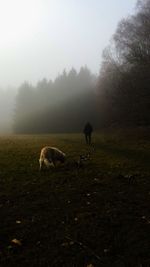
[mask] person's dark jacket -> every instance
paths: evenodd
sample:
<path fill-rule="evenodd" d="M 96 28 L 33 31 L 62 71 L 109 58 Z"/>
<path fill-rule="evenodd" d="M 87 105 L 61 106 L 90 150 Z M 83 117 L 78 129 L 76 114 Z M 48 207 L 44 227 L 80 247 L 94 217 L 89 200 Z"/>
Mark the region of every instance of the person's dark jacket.
<path fill-rule="evenodd" d="M 83 132 L 85 133 L 83 134 L 87 134 L 87 135 L 92 133 L 93 131 L 93 129 L 90 123 L 87 123 L 84 128 Z"/>

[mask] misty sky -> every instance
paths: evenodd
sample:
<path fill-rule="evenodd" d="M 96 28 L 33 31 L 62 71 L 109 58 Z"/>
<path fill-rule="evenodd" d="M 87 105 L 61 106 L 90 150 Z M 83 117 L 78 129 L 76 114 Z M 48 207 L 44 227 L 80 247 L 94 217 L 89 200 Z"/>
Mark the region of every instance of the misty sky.
<path fill-rule="evenodd" d="M 72 66 L 79 70 L 81 66 L 87 65 L 93 73 L 98 73 L 100 68 L 102 50 L 107 46 L 112 35 L 115 32 L 117 24 L 121 19 L 133 13 L 135 9 L 136 0 L 0 0 L 0 88 L 7 88 L 7 86 L 19 86 L 22 82 L 26 80 L 34 84 L 39 80 L 45 77 L 48 79 L 54 79 L 58 74 L 62 72 L 64 68 L 68 71 Z"/>

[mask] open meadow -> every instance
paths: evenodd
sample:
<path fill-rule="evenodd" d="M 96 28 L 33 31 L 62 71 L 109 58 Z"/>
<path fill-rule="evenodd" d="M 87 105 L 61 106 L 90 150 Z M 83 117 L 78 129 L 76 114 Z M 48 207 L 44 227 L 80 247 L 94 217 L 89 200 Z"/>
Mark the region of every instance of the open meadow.
<path fill-rule="evenodd" d="M 85 145 L 82 134 L 30 135 L 0 136 L 0 267 L 13 267 L 35 266 L 49 267 L 104 267 L 150 267 L 150 136 L 147 131 L 114 131 L 98 133 L 93 136 L 93 143 L 91 147 Z M 41 148 L 47 145 L 56 146 L 67 154 L 67 160 L 65 164 L 39 172 L 39 157 Z M 83 166 L 77 168 L 76 162 L 80 155 L 85 155 L 89 151 L 91 157 L 83 162 Z"/>

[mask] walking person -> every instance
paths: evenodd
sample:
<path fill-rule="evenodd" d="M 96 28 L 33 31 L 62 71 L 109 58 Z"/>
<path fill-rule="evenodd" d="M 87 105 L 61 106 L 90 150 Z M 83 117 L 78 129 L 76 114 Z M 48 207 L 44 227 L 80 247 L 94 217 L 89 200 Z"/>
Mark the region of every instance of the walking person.
<path fill-rule="evenodd" d="M 92 126 L 88 121 L 84 127 L 83 134 L 84 132 L 86 144 L 91 145 L 91 138 L 93 130 L 93 127 Z"/>

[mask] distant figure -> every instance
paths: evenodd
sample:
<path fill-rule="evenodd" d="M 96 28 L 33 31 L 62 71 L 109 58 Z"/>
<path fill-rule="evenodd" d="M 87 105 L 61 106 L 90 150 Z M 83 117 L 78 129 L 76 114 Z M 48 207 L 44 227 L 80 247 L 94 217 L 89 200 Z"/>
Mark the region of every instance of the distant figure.
<path fill-rule="evenodd" d="M 90 145 L 91 143 L 91 137 L 93 130 L 93 129 L 90 123 L 89 122 L 87 123 L 86 124 L 83 131 L 85 136 L 86 144 Z"/>

